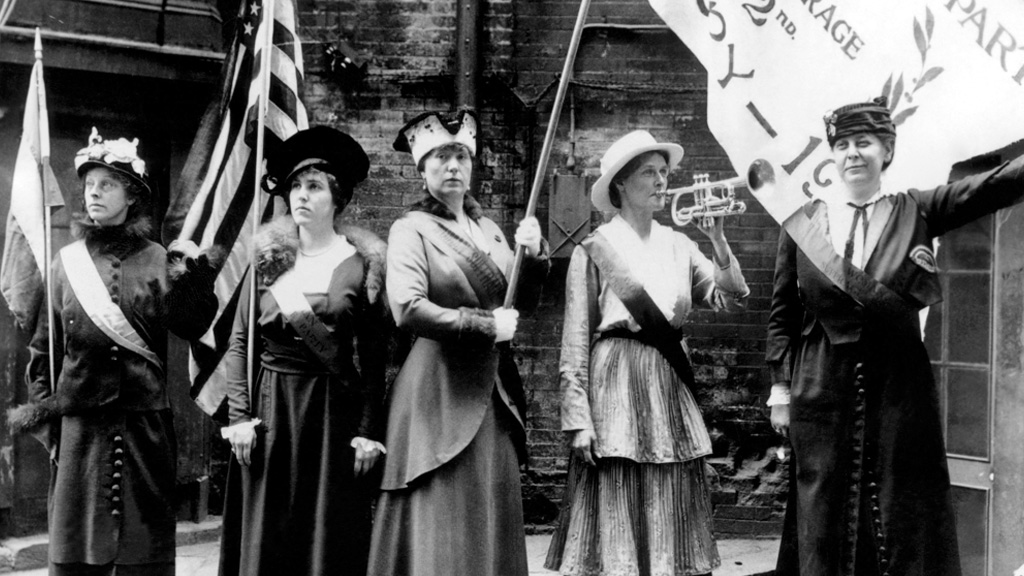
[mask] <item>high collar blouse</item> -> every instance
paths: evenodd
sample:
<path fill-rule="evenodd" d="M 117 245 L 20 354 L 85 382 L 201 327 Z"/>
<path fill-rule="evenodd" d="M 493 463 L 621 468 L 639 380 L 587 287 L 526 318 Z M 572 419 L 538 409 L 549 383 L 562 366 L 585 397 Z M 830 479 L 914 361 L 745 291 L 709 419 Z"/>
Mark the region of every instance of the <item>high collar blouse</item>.
<path fill-rule="evenodd" d="M 713 309 L 727 308 L 735 300 L 746 296 L 749 291 L 735 258 L 730 249 L 728 262 L 717 265 L 703 255 L 693 241 L 670 228 L 653 221 L 649 238 L 645 241 L 619 214 L 595 231 L 607 239 L 673 326 L 680 326 L 696 302 L 704 302 Z M 606 279 L 600 280 L 599 303 L 601 320 L 595 331 L 602 332 L 615 328 L 624 327 L 634 332 L 640 331 L 640 327 L 621 301 L 611 289 Z"/>

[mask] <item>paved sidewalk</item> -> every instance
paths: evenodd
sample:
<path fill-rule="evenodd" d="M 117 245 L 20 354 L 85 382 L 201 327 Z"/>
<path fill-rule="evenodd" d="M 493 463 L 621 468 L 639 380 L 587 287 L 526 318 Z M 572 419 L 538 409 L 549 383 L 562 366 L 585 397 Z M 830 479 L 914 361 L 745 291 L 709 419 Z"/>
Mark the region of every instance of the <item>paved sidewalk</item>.
<path fill-rule="evenodd" d="M 756 540 L 750 539 L 726 539 L 718 542 L 722 563 L 721 568 L 714 572 L 714 576 L 753 576 L 767 574 L 773 570 L 779 543 L 777 539 Z M 177 576 L 216 576 L 219 550 L 219 546 L 216 540 L 194 543 L 187 543 L 189 537 L 185 537 L 183 541 L 181 524 L 179 530 L 179 546 L 177 550 Z M 528 535 L 527 540 L 528 559 L 531 576 L 551 576 L 558 573 L 542 568 L 551 535 Z M 192 530 L 194 539 L 208 539 L 211 523 L 203 523 Z M 46 576 L 47 571 L 44 567 L 5 573 L 26 576 Z"/>

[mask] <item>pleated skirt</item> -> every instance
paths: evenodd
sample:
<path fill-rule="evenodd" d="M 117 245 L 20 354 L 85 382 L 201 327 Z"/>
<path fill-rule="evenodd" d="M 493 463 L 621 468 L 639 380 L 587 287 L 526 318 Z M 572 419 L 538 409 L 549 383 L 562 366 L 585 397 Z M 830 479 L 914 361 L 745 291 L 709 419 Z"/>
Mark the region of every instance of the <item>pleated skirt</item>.
<path fill-rule="evenodd" d="M 368 576 L 526 576 L 528 571 L 518 462 L 511 435 L 514 426 L 513 417 L 495 396 L 490 403 L 478 432 L 465 450 L 446 464 L 416 480 L 407 489 L 382 492 L 378 501 L 373 529 Z"/>
<path fill-rule="evenodd" d="M 710 442 L 701 416 L 690 392 L 657 350 L 634 340 L 610 338 L 596 341 L 591 356 L 590 406 L 597 436 L 598 465 L 594 468 L 574 458 L 570 461 L 567 485 L 558 525 L 544 566 L 567 576 L 669 576 L 705 574 L 721 565 L 713 535 L 712 512 L 703 457 L 710 453 Z"/>

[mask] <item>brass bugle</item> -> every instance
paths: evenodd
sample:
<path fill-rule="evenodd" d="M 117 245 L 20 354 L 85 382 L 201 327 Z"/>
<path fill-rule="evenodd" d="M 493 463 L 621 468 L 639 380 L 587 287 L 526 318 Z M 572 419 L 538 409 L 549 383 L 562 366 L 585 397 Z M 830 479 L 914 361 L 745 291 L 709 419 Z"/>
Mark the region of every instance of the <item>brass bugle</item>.
<path fill-rule="evenodd" d="M 713 225 L 713 218 L 743 213 L 746 207 L 744 202 L 735 199 L 735 188 L 748 188 L 747 178 L 738 176 L 733 178 L 711 182 L 708 174 L 694 174 L 695 183 L 690 186 L 667 190 L 666 194 L 673 195 L 671 210 L 673 221 L 680 226 L 685 226 L 700 217 L 702 226 L 709 227 Z M 693 198 L 693 204 L 688 206 L 679 204 L 682 198 L 691 194 Z"/>

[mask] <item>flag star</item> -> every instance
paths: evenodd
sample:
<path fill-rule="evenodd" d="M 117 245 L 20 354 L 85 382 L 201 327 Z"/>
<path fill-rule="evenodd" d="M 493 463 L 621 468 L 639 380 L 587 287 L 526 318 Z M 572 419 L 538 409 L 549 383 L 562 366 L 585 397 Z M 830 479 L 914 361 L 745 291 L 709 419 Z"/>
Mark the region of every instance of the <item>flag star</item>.
<path fill-rule="evenodd" d="M 261 8 L 261 5 L 258 4 L 254 2 L 250 6 L 251 11 L 253 15 L 258 15 Z"/>
<path fill-rule="evenodd" d="M 246 35 L 252 35 L 254 29 L 251 23 L 247 22 L 244 25 L 244 30 Z"/>

